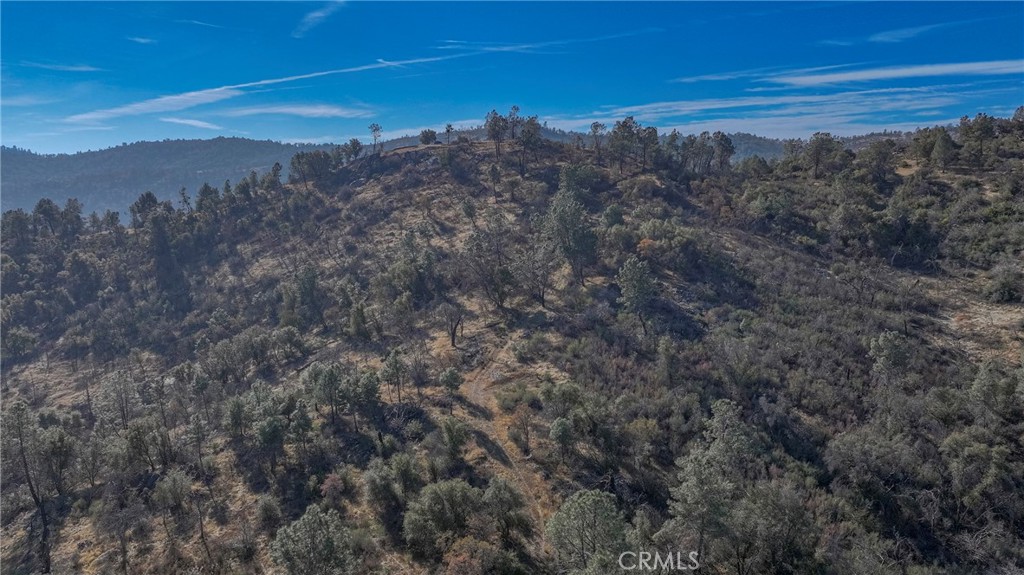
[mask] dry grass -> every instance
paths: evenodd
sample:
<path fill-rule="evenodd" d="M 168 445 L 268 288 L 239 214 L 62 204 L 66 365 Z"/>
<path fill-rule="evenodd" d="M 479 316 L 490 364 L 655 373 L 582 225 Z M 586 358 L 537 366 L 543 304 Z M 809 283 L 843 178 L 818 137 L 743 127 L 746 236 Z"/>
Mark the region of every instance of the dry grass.
<path fill-rule="evenodd" d="M 1024 306 L 1017 304 L 999 304 L 988 302 L 983 298 L 978 280 L 962 277 L 945 277 L 940 279 L 924 277 L 921 281 L 926 293 L 938 303 L 940 311 L 934 316 L 940 323 L 943 329 L 933 336 L 939 344 L 965 353 L 976 362 L 999 358 L 1012 364 L 1019 364 L 1024 358 Z"/>

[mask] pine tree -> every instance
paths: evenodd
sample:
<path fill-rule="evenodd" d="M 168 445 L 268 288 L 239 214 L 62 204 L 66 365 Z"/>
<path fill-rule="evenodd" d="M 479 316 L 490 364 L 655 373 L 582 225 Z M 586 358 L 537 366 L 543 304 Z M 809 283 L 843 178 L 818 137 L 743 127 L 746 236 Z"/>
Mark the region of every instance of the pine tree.
<path fill-rule="evenodd" d="M 625 545 L 626 524 L 615 504 L 615 497 L 610 493 L 593 490 L 578 491 L 567 499 L 547 523 L 546 532 L 548 540 L 556 551 L 560 565 L 569 570 L 593 569 L 597 572 L 612 572 L 600 570 L 604 566 L 611 567 Z"/>
<path fill-rule="evenodd" d="M 619 301 L 626 310 L 637 315 L 646 335 L 647 331 L 645 314 L 655 296 L 655 284 L 648 263 L 639 259 L 632 254 L 624 263 L 617 276 L 616 280 L 621 290 Z"/>
<path fill-rule="evenodd" d="M 560 190 L 553 198 L 547 214 L 544 227 L 548 236 L 559 248 L 572 269 L 573 277 L 584 286 L 586 269 L 597 259 L 597 239 L 587 220 L 585 209 L 569 190 Z"/>
<path fill-rule="evenodd" d="M 352 555 L 349 534 L 337 512 L 333 509 L 325 512 L 317 505 L 311 505 L 301 518 L 280 530 L 271 545 L 271 557 L 290 575 L 345 575 L 355 572 L 356 562 Z"/>

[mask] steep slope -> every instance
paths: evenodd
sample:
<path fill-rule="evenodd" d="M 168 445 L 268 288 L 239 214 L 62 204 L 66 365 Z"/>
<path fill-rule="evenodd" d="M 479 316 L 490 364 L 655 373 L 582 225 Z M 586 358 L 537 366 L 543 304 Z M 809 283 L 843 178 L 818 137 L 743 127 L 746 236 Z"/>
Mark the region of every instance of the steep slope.
<path fill-rule="evenodd" d="M 615 505 L 604 521 L 643 548 L 700 549 L 702 563 L 725 572 L 765 572 L 783 563 L 794 572 L 982 572 L 1019 565 L 1022 471 L 1019 342 L 1021 297 L 1013 259 L 1024 247 L 1019 133 L 1007 129 L 993 150 L 1002 163 L 986 170 L 958 163 L 956 173 L 923 167 L 898 176 L 902 151 L 881 144 L 854 158 L 840 150 L 815 167 L 811 157 L 696 173 L 686 150 L 659 149 L 651 161 L 631 153 L 620 163 L 549 140 L 532 149 L 506 142 L 499 159 L 493 142 L 408 147 L 332 166 L 312 179 L 239 185 L 188 210 L 151 205 L 131 229 L 107 221 L 86 225 L 62 213 L 34 223 L 8 212 L 3 223 L 5 464 L 3 562 L 27 573 L 41 565 L 44 515 L 54 570 L 101 574 L 127 564 L 132 572 L 274 572 L 274 551 L 313 505 L 337 511 L 358 572 L 421 573 L 551 572 L 578 567 L 558 543 L 594 533 L 544 529 L 576 493 L 607 494 Z M 972 310 L 1003 318 L 981 331 L 955 318 Z M 34 454 L 19 470 L 19 458 L 18 428 Z M 683 510 L 708 509 L 704 520 Z"/>

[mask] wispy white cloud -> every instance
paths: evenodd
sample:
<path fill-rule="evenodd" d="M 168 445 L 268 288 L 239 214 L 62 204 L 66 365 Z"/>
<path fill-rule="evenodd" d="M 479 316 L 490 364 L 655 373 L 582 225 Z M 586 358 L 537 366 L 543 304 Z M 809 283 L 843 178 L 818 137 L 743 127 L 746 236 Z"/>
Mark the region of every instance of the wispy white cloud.
<path fill-rule="evenodd" d="M 255 88 L 327 76 L 352 73 L 393 67 L 397 65 L 407 65 L 442 61 L 471 56 L 480 53 L 462 53 L 442 56 L 416 58 L 384 63 L 379 62 L 358 66 L 262 80 L 158 97 L 121 106 L 73 115 L 65 119 L 70 122 L 84 123 L 105 121 L 119 117 L 186 110 L 196 106 L 213 103 L 244 95 L 247 88 Z"/>
<path fill-rule="evenodd" d="M 250 92 L 249 88 L 257 88 L 329 76 L 444 61 L 481 55 L 496 51 L 511 51 L 512 45 L 496 50 L 484 50 L 480 49 L 444 55 L 390 61 L 381 59 L 369 64 L 345 68 L 335 69 L 261 80 L 157 97 L 121 106 L 77 114 L 65 118 L 66 121 L 76 123 L 92 123 L 106 121 L 119 117 L 180 111 L 241 96 Z M 593 42 L 616 38 L 621 38 L 657 30 L 655 28 L 593 38 L 563 40 L 536 43 L 531 45 L 521 44 L 514 47 L 561 45 L 582 42 Z"/>
<path fill-rule="evenodd" d="M 24 134 L 29 137 L 48 137 L 63 136 L 71 133 L 91 131 L 109 131 L 114 130 L 114 126 L 98 125 L 93 125 L 89 126 L 65 126 L 54 130 L 43 132 L 35 132 Z"/>
<path fill-rule="evenodd" d="M 828 39 L 816 42 L 820 45 L 833 46 L 851 46 L 865 42 L 878 43 L 898 43 L 910 40 L 936 30 L 970 24 L 987 20 L 987 18 L 978 18 L 930 24 L 881 31 L 865 37 Z"/>
<path fill-rule="evenodd" d="M 833 46 L 851 46 L 855 44 L 854 40 L 834 39 L 827 39 L 825 40 L 821 40 L 817 42 L 818 45 Z"/>
<path fill-rule="evenodd" d="M 58 99 L 31 95 L 23 95 L 19 96 L 5 96 L 0 99 L 0 105 L 14 107 L 26 107 L 44 105 L 59 101 Z"/>
<path fill-rule="evenodd" d="M 392 76 L 392 79 L 396 79 L 415 78 L 442 74 L 451 75 L 466 74 L 470 73 L 497 69 L 496 65 L 485 65 L 483 66 L 478 66 L 456 69 L 425 71 L 420 71 Z M 403 65 L 399 68 L 405 68 Z"/>
<path fill-rule="evenodd" d="M 880 43 L 896 43 L 906 41 L 935 30 L 946 28 L 956 27 L 990 20 L 990 18 L 976 18 L 917 26 L 890 30 L 879 32 L 868 37 L 866 41 Z"/>
<path fill-rule="evenodd" d="M 627 32 L 587 38 L 575 38 L 533 42 L 515 43 L 464 41 L 466 40 L 446 40 L 435 48 L 443 50 L 460 50 L 478 52 L 496 52 L 535 53 L 539 49 L 585 43 L 590 43 L 630 37 L 663 31 L 659 28 L 647 28 Z"/>
<path fill-rule="evenodd" d="M 904 28 L 879 32 L 868 37 L 866 41 L 880 43 L 896 43 L 905 41 L 916 37 L 930 31 L 943 28 L 952 25 L 948 23 L 943 23 L 939 24 L 935 24 Z"/>
<path fill-rule="evenodd" d="M 416 64 L 437 62 L 474 55 L 476 53 L 465 53 L 442 56 L 426 57 L 384 62 L 380 61 L 369 64 L 346 68 L 329 70 L 277 78 L 261 80 L 224 87 L 217 89 L 239 89 L 265 86 L 335 75 L 352 73 Z"/>
<path fill-rule="evenodd" d="M 122 106 L 67 116 L 66 121 L 74 123 L 94 123 L 107 121 L 120 117 L 179 111 L 236 97 L 246 93 L 235 87 L 228 86 L 218 88 L 194 91 L 174 95 L 162 96 Z"/>
<path fill-rule="evenodd" d="M 785 70 L 783 67 L 766 67 L 724 72 L 718 72 L 694 76 L 681 77 L 671 80 L 671 82 L 680 83 L 692 83 L 710 81 L 723 81 L 750 78 L 762 78 L 784 72 L 789 74 L 808 73 L 850 67 L 857 64 L 849 64 L 834 65 Z"/>
<path fill-rule="evenodd" d="M 215 124 L 199 120 L 183 118 L 166 117 L 159 119 L 164 122 L 182 125 L 211 130 L 223 130 L 224 128 Z"/>
<path fill-rule="evenodd" d="M 244 89 L 278 84 L 336 74 L 350 73 L 389 67 L 387 64 L 376 63 L 356 67 L 318 72 L 279 78 L 268 79 L 251 82 L 158 97 L 122 106 L 73 115 L 66 118 L 67 121 L 81 123 L 104 121 L 119 117 L 185 110 L 196 106 L 218 102 L 243 95 L 247 93 Z M 415 63 L 430 62 L 449 59 L 457 56 L 448 56 L 405 60 L 400 63 Z"/>
<path fill-rule="evenodd" d="M 374 111 L 363 108 L 351 108 L 332 105 L 312 104 L 285 104 L 283 105 L 261 106 L 240 108 L 224 111 L 223 115 L 231 117 L 240 117 L 256 115 L 290 115 L 309 118 L 368 118 L 374 115 Z"/>
<path fill-rule="evenodd" d="M 379 58 L 376 61 L 381 64 L 385 65 L 387 67 L 405 68 L 405 65 Z"/>
<path fill-rule="evenodd" d="M 1024 60 L 999 60 L 994 61 L 886 67 L 820 74 L 783 74 L 765 78 L 770 82 L 797 87 L 805 87 L 869 81 L 929 77 L 994 75 L 1009 75 L 1024 74 Z"/>
<path fill-rule="evenodd" d="M 855 82 L 909 78 L 955 76 L 994 76 L 1024 74 L 1024 60 L 1003 60 L 997 61 L 880 67 L 838 71 L 863 66 L 865 62 L 802 68 L 770 67 L 720 72 L 674 79 L 670 82 L 687 83 L 741 79 L 749 79 L 757 83 L 775 84 L 770 86 L 754 85 L 743 88 L 745 92 L 766 92 L 789 91 L 802 88 L 811 88 Z"/>
<path fill-rule="evenodd" d="M 128 40 L 140 44 L 153 44 L 157 43 L 157 40 L 150 38 L 144 37 L 130 36 L 125 38 Z"/>
<path fill-rule="evenodd" d="M 322 23 L 343 6 L 344 2 L 339 1 L 332 2 L 316 10 L 307 13 L 292 32 L 292 37 L 297 38 L 302 38 L 311 30 Z"/>
<path fill-rule="evenodd" d="M 319 144 L 338 143 L 347 140 L 343 140 L 337 136 L 328 136 L 305 137 L 295 137 L 285 138 L 279 141 L 285 144 Z"/>
<path fill-rule="evenodd" d="M 89 65 L 71 65 L 47 63 L 42 63 L 26 61 L 20 64 L 23 66 L 55 71 L 72 72 L 96 72 L 105 71 L 104 69 Z"/>
<path fill-rule="evenodd" d="M 633 115 L 637 120 L 650 122 L 679 116 L 716 111 L 747 109 L 769 110 L 783 106 L 806 106 L 812 109 L 816 106 L 843 104 L 853 106 L 860 110 L 914 109 L 918 107 L 946 105 L 954 101 L 950 93 L 937 93 L 927 89 L 902 89 L 863 90 L 829 94 L 764 96 L 755 96 L 709 99 L 668 101 L 629 106 L 611 107 L 606 113 L 609 118 L 620 118 Z"/>
<path fill-rule="evenodd" d="M 645 124 L 657 126 L 662 131 L 677 129 L 685 133 L 707 130 L 740 131 L 775 137 L 804 137 L 817 131 L 829 131 L 839 134 L 865 133 L 885 128 L 901 130 L 944 122 L 935 119 L 949 114 L 949 107 L 980 101 L 990 94 L 1011 92 L 1016 89 L 1007 86 L 979 89 L 964 84 L 906 88 L 889 88 L 848 91 L 830 94 L 791 94 L 656 102 L 626 106 L 607 106 L 594 113 L 576 116 L 556 116 L 543 118 L 550 126 L 568 130 L 585 130 L 594 120 L 609 124 L 630 114 Z"/>
<path fill-rule="evenodd" d="M 670 82 L 681 83 L 693 83 L 711 81 L 725 81 L 745 78 L 762 77 L 769 71 L 773 70 L 773 68 L 756 68 L 751 69 L 707 74 L 675 78 Z"/>
<path fill-rule="evenodd" d="M 177 23 L 190 24 L 204 27 L 222 29 L 226 27 L 224 26 L 215 24 L 197 20 L 191 19 L 180 19 L 174 21 Z"/>

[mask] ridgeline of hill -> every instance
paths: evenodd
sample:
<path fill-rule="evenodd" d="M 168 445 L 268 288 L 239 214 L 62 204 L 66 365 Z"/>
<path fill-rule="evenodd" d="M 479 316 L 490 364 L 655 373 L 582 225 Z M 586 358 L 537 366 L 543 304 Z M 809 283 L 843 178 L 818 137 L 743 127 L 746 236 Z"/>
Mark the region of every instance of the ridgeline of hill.
<path fill-rule="evenodd" d="M 379 154 L 299 152 L 287 181 L 272 172 L 201 190 L 191 204 L 178 206 L 144 193 L 132 204 L 130 221 L 88 216 L 52 203 L 2 213 L 2 563 L 10 573 L 363 573 L 473 575 L 617 573 L 619 552 L 695 552 L 704 571 L 722 574 L 1012 574 L 1024 567 L 1024 113 L 1011 120 L 979 116 L 962 124 L 955 138 L 944 128 L 923 130 L 902 141 L 876 139 L 856 153 L 822 133 L 772 163 L 754 156 L 734 162 L 735 144 L 723 135 L 645 140 L 639 124 L 623 121 L 594 149 L 536 137 L 540 127 L 528 120 L 514 138 L 409 146 Z"/>
<path fill-rule="evenodd" d="M 27 150 L 0 146 L 0 176 L 3 209 L 32 209 L 41 198 L 48 198 L 63 206 L 68 198 L 77 198 L 86 213 L 113 210 L 127 215 L 127 208 L 144 191 L 152 191 L 158 199 L 177 201 L 182 188 L 192 197 L 204 182 L 220 188 L 225 181 L 236 182 L 249 175 L 251 171 L 266 172 L 277 162 L 283 167 L 283 175 L 287 177 L 290 160 L 298 152 L 335 149 L 335 144 L 288 144 L 234 137 L 220 137 L 207 140 L 171 140 L 130 143 L 108 149 L 70 154 L 37 154 Z M 737 150 L 737 159 L 755 154 L 770 159 L 782 156 L 782 146 L 780 141 L 737 133 L 733 137 Z M 417 135 L 383 142 L 384 150 L 420 144 Z M 542 134 L 545 138 L 557 141 L 572 142 L 576 134 L 544 128 Z M 487 138 L 484 128 L 457 131 L 453 138 L 461 135 L 477 141 Z"/>

